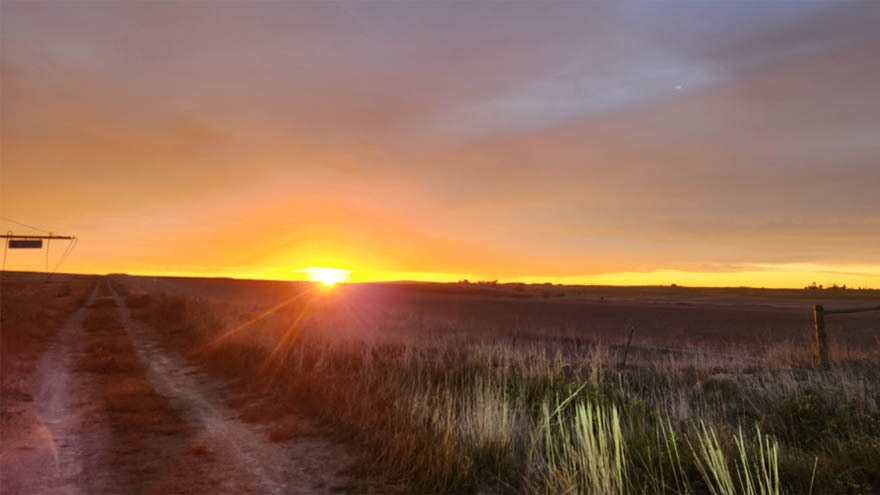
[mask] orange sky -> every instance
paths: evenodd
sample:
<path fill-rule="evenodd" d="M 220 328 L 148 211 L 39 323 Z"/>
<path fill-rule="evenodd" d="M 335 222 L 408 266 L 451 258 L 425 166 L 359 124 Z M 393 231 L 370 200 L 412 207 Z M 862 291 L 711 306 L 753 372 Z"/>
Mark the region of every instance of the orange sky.
<path fill-rule="evenodd" d="M 301 3 L 3 2 L 0 6 L 0 130 L 2 137 L 0 216 L 81 238 L 63 272 L 212 275 L 297 279 L 305 267 L 324 266 L 352 269 L 351 280 L 482 280 L 616 284 L 801 287 L 811 282 L 880 288 L 880 64 L 880 6 L 869 2 L 745 4 L 607 2 L 603 3 L 497 4 Z M 6 257 L 8 269 L 43 269 L 45 252 L 13 251 Z M 0 218 L 0 229 L 37 233 Z M 49 252 L 52 264 L 64 248 L 60 242 Z"/>

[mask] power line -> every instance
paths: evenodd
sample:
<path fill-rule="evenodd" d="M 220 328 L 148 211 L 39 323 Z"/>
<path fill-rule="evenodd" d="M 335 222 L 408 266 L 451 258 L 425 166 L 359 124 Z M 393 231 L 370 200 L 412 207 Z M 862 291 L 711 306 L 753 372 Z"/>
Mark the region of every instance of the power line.
<path fill-rule="evenodd" d="M 48 276 L 47 279 L 54 275 L 63 262 L 66 260 L 73 250 L 79 240 L 74 236 L 69 243 L 67 248 L 64 252 L 59 260 L 51 272 Z"/>
<path fill-rule="evenodd" d="M 4 216 L 0 216 L 0 219 L 25 227 L 45 233 L 51 235 L 51 232 L 26 224 L 17 221 Z"/>
<path fill-rule="evenodd" d="M 49 235 L 15 235 L 10 231 L 5 235 L 0 235 L 0 238 L 5 239 L 1 272 L 5 272 L 7 257 L 7 253 L 10 246 L 15 240 L 22 241 L 31 241 L 38 240 L 42 244 L 42 240 L 46 240 L 46 246 L 45 267 L 47 274 L 47 282 L 57 271 L 61 265 L 69 256 L 79 240 L 74 236 L 58 236 L 49 231 L 0 215 L 0 219 L 24 227 Z M 52 239 L 69 240 L 68 245 L 55 266 L 50 273 L 49 268 L 49 248 Z M 32 246 L 19 246 L 22 247 L 34 247 Z"/>

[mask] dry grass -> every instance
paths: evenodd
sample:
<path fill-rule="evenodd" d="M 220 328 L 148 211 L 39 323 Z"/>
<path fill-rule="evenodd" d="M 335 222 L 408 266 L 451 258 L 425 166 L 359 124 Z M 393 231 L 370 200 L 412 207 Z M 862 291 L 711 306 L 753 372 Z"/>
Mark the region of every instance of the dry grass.
<path fill-rule="evenodd" d="M 269 429 L 268 437 L 271 442 L 286 442 L 303 436 L 309 431 L 295 420 L 290 418 L 286 420 L 275 424 Z"/>
<path fill-rule="evenodd" d="M 127 355 L 118 353 L 119 348 L 124 348 L 126 341 L 121 337 L 103 339 L 103 342 L 94 342 L 87 345 L 85 350 L 86 356 L 77 363 L 77 370 L 106 374 L 120 373 L 121 374 L 136 372 L 140 367 L 139 363 L 132 361 Z"/>
<path fill-rule="evenodd" d="M 13 380 L 23 374 L 29 376 L 37 359 L 43 352 L 48 343 L 75 310 L 82 306 L 96 282 L 95 277 L 67 277 L 50 281 L 34 275 L 4 272 L 0 277 L 0 351 L 3 357 L 4 367 L 3 378 Z"/>
<path fill-rule="evenodd" d="M 187 449 L 186 453 L 193 456 L 205 458 L 212 458 L 214 454 L 212 450 L 207 446 L 203 444 L 193 444 Z"/>
<path fill-rule="evenodd" d="M 100 396 L 99 408 L 108 414 L 111 425 L 120 433 L 136 432 L 185 433 L 187 429 L 183 420 L 171 406 L 166 398 L 155 391 L 150 383 L 144 368 L 138 359 L 130 340 L 119 322 L 116 305 L 103 303 L 92 306 L 84 324 L 87 337 L 83 354 L 77 366 L 78 370 L 95 374 Z"/>
<path fill-rule="evenodd" d="M 444 323 L 439 328 L 405 316 L 382 319 L 383 326 L 405 325 L 419 339 L 353 340 L 343 338 L 325 323 L 339 316 L 321 312 L 310 324 L 292 328 L 291 318 L 259 323 L 248 332 L 217 342 L 216 337 L 240 320 L 238 316 L 225 319 L 221 308 L 182 299 L 139 295 L 140 315 L 207 370 L 243 381 L 273 404 L 310 413 L 371 453 L 361 470 L 391 472 L 412 490 L 437 492 L 586 493 L 777 493 L 866 493 L 880 490 L 880 348 L 836 348 L 836 364 L 830 372 L 815 371 L 810 353 L 797 344 L 783 343 L 771 347 L 727 346 L 723 352 L 695 343 L 683 352 L 653 351 L 645 347 L 631 354 L 628 369 L 619 369 L 620 347 L 574 338 L 540 338 L 541 328 L 526 329 L 530 339 L 497 339 L 469 326 Z"/>
<path fill-rule="evenodd" d="M 151 385 L 145 369 L 138 359 L 129 337 L 120 323 L 118 310 L 112 298 L 99 299 L 91 306 L 84 323 L 86 334 L 82 355 L 77 366 L 78 371 L 91 374 L 97 389 L 94 405 L 111 429 L 111 448 L 102 454 L 100 465 L 113 465 L 118 486 L 137 487 L 136 491 L 141 492 L 157 479 L 163 479 L 163 472 L 171 469 L 173 457 L 184 454 L 190 429 L 178 411 L 173 408 L 167 398 L 157 393 Z"/>
<path fill-rule="evenodd" d="M 141 367 L 136 358 L 130 341 L 119 323 L 116 313 L 116 306 L 112 298 L 98 299 L 101 303 L 95 303 L 90 306 L 91 310 L 88 314 L 83 325 L 89 337 L 84 347 L 84 354 L 77 363 L 77 369 L 101 374 L 125 376 L 139 372 Z"/>

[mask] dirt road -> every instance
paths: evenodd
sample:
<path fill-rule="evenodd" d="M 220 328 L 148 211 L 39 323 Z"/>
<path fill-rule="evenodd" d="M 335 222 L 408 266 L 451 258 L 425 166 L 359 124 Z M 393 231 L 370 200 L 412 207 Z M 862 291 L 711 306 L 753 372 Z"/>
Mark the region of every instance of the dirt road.
<path fill-rule="evenodd" d="M 206 462 L 212 463 L 211 469 L 203 470 L 210 479 L 189 481 L 187 490 L 197 493 L 219 490 L 224 493 L 288 494 L 293 493 L 330 493 L 345 483 L 346 479 L 340 472 L 351 464 L 352 459 L 344 446 L 317 438 L 298 438 L 285 442 L 270 442 L 265 428 L 238 420 L 238 413 L 225 405 L 225 395 L 221 387 L 182 358 L 164 351 L 156 340 L 155 332 L 146 325 L 132 318 L 121 297 L 113 292 L 120 314 L 120 319 L 131 340 L 140 361 L 148 371 L 149 378 L 156 391 L 170 399 L 173 406 L 182 412 L 195 431 L 193 442 L 205 454 Z"/>
<path fill-rule="evenodd" d="M 32 382 L 34 425 L 29 434 L 17 440 L 22 443 L 16 447 L 16 462 L 8 464 L 8 472 L 4 473 L 5 483 L 3 494 L 25 494 L 48 493 L 73 495 L 91 493 L 104 486 L 103 473 L 87 468 L 99 456 L 106 444 L 109 433 L 100 421 L 100 415 L 89 402 L 93 390 L 74 370 L 80 351 L 79 346 L 83 333 L 83 324 L 89 303 L 95 299 L 97 292 L 95 288 L 85 305 L 77 310 L 53 339 L 44 355 L 39 360 Z"/>
<path fill-rule="evenodd" d="M 155 392 L 168 398 L 173 408 L 190 426 L 186 435 L 169 434 L 156 443 L 156 433 L 129 429 L 126 437 L 119 437 L 102 404 L 97 374 L 80 370 L 82 362 L 88 362 L 95 345 L 88 346 L 88 318 L 96 313 L 93 304 L 103 300 L 97 287 L 83 306 L 77 309 L 52 339 L 37 363 L 27 391 L 34 400 L 25 402 L 20 433 L 3 439 L 0 491 L 3 495 L 60 494 L 64 495 L 149 493 L 238 494 L 314 494 L 335 492 L 349 480 L 341 473 L 353 460 L 346 447 L 323 439 L 313 429 L 303 428 L 304 434 L 272 442 L 266 427 L 241 421 L 238 411 L 227 406 L 224 388 L 178 355 L 164 351 L 151 328 L 132 318 L 119 295 L 111 291 L 119 320 Z"/>

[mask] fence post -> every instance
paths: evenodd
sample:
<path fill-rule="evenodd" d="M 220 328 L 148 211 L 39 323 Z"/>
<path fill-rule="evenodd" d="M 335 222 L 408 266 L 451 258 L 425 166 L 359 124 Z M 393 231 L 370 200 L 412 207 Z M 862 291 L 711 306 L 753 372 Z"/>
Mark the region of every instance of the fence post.
<path fill-rule="evenodd" d="M 829 353 L 828 349 L 827 336 L 825 329 L 825 323 L 824 321 L 825 311 L 822 305 L 815 305 L 813 310 L 815 329 L 816 340 L 818 360 L 821 368 L 826 370 L 830 368 Z"/>
<path fill-rule="evenodd" d="M 635 329 L 635 325 L 631 324 L 629 326 L 629 333 L 626 345 L 620 365 L 620 369 L 625 369 L 628 353 L 630 348 L 633 335 Z"/>

